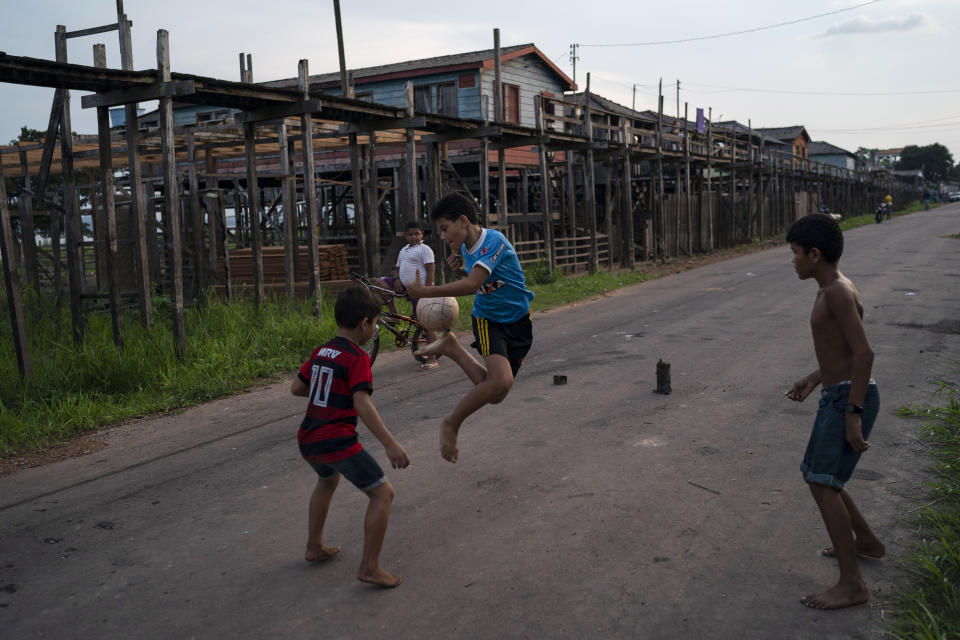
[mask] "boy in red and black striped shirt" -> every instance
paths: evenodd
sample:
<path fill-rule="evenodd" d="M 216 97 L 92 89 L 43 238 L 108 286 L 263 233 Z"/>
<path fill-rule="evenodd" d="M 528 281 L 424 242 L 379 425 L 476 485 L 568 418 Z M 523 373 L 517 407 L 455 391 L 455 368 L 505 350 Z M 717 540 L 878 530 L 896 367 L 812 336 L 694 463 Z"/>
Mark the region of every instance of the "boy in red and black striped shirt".
<path fill-rule="evenodd" d="M 384 447 L 393 468 L 405 468 L 410 464 L 407 453 L 385 426 L 370 398 L 373 390 L 370 359 L 360 346 L 372 338 L 381 306 L 369 291 L 360 287 L 351 287 L 341 292 L 335 304 L 335 318 L 339 329 L 337 337 L 315 350 L 301 367 L 291 386 L 291 393 L 309 398 L 306 414 L 298 432 L 298 442 L 301 454 L 320 476 L 309 502 L 308 539 L 305 558 L 309 562 L 329 558 L 339 552 L 339 548 L 322 545 L 322 533 L 332 497 L 342 475 L 367 494 L 370 500 L 365 517 L 363 553 L 357 579 L 386 587 L 396 587 L 402 579 L 385 571 L 379 564 L 379 556 L 386 530 L 394 491 L 379 465 L 357 440 L 356 428 L 358 416 Z"/>

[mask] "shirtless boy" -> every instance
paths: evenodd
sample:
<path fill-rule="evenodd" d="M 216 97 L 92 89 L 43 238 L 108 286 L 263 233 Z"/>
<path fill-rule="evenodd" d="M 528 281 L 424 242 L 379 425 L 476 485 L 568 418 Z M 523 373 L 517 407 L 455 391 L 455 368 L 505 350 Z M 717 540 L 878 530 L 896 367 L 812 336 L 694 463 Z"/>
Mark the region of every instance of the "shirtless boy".
<path fill-rule="evenodd" d="M 810 320 L 818 368 L 794 384 L 785 394 L 791 400 L 801 402 L 821 383 L 822 387 L 818 411 L 801 466 L 801 470 L 821 514 L 832 544 L 822 554 L 837 557 L 840 573 L 839 581 L 830 589 L 800 598 L 805 606 L 820 609 L 837 609 L 867 602 L 870 595 L 858 568 L 858 556 L 880 558 L 886 549 L 871 529 L 844 486 L 851 476 L 861 454 L 869 448 L 868 438 L 879 410 L 879 396 L 876 383 L 870 377 L 874 355 L 864 331 L 862 301 L 854 284 L 838 270 L 838 261 L 843 251 L 843 237 L 837 222 L 827 215 L 813 214 L 797 220 L 785 236 L 794 254 L 793 265 L 800 280 L 815 279 L 819 285 Z"/>
<path fill-rule="evenodd" d="M 460 366 L 474 386 L 441 422 L 440 438 L 441 456 L 454 464 L 458 457 L 457 439 L 461 425 L 465 419 L 486 404 L 497 404 L 506 398 L 522 363 L 532 344 L 532 328 L 529 310 L 534 294 L 526 289 L 524 274 L 512 245 L 500 232 L 478 226 L 475 205 L 459 194 L 451 194 L 438 201 L 431 213 L 443 240 L 452 250 L 448 262 L 452 269 L 463 265 L 467 273 L 466 278 L 439 286 L 424 286 L 418 274 L 407 290 L 415 298 L 457 296 L 475 293 L 472 316 L 475 347 L 483 359 L 481 364 L 458 343 L 452 332 L 446 333 L 435 342 L 417 351 L 418 355 L 445 355 Z"/>

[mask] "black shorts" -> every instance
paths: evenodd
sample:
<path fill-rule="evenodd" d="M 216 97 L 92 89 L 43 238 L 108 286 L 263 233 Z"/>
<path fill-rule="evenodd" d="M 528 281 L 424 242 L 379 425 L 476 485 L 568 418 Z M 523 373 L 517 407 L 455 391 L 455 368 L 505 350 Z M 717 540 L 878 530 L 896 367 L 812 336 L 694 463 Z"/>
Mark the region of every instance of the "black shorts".
<path fill-rule="evenodd" d="M 524 358 L 532 346 L 532 325 L 529 313 L 522 318 L 512 323 L 505 324 L 482 318 L 472 317 L 472 324 L 475 341 L 471 346 L 476 349 L 484 357 L 494 354 L 500 355 L 508 359 L 515 378 Z"/>

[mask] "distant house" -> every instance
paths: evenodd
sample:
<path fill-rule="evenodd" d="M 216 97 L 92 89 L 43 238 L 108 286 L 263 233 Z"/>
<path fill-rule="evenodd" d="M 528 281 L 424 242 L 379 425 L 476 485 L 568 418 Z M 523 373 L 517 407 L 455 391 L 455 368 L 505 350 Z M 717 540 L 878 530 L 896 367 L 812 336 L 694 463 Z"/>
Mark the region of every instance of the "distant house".
<path fill-rule="evenodd" d="M 874 155 L 874 162 L 884 167 L 892 168 L 900 159 L 903 149 L 904 148 L 890 148 L 892 149 L 878 150 Z"/>
<path fill-rule="evenodd" d="M 356 98 L 401 108 L 406 105 L 405 86 L 409 80 L 413 83 L 415 111 L 479 120 L 484 118 L 484 102 L 488 119 L 494 120 L 494 49 L 477 51 L 394 63 L 351 70 Z M 535 127 L 534 98 L 540 95 L 559 96 L 576 87 L 572 80 L 533 44 L 501 47 L 501 74 L 504 121 Z M 339 95 L 341 90 L 339 71 L 310 76 L 311 87 L 320 87 L 324 92 Z M 297 87 L 297 78 L 261 83 L 270 87 Z"/>
<path fill-rule="evenodd" d="M 735 120 L 729 120 L 712 123 L 713 129 L 717 131 L 736 134 L 738 140 L 744 141 L 749 137 L 753 145 L 759 147 L 762 143 L 765 153 L 772 151 L 784 153 L 791 153 L 791 148 L 790 144 L 775 136 L 773 136 L 761 129 L 751 128 Z"/>
<path fill-rule="evenodd" d="M 809 159 L 819 162 L 835 166 L 845 169 L 852 170 L 856 169 L 856 155 L 848 151 L 824 141 L 813 141 L 808 146 Z"/>
<path fill-rule="evenodd" d="M 767 136 L 779 140 L 790 147 L 794 156 L 800 158 L 808 158 L 808 145 L 812 141 L 804 126 L 800 125 L 795 126 L 774 128 L 760 128 L 754 129 Z"/>

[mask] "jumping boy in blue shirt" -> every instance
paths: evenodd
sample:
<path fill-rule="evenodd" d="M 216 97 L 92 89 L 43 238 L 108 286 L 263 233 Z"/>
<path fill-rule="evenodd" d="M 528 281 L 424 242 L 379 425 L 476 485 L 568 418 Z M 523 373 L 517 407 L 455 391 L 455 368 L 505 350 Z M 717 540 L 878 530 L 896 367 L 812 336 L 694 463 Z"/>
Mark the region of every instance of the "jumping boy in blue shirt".
<path fill-rule="evenodd" d="M 414 283 L 408 284 L 408 293 L 415 298 L 459 296 L 475 293 L 472 316 L 474 345 L 484 360 L 482 364 L 460 345 L 452 332 L 446 333 L 435 342 L 418 351 L 418 355 L 445 355 L 462 368 L 474 386 L 441 422 L 440 445 L 442 458 L 454 463 L 458 460 L 457 436 L 463 421 L 486 404 L 496 404 L 504 400 L 511 388 L 522 362 L 532 345 L 532 327 L 530 317 L 530 303 L 535 295 L 526 288 L 524 275 L 513 246 L 500 232 L 478 226 L 475 205 L 461 195 L 451 194 L 438 201 L 431 212 L 431 219 L 436 223 L 442 239 L 452 250 L 447 262 L 453 270 L 462 265 L 467 273 L 467 278 L 443 285 L 433 286 L 423 285 L 418 273 Z"/>

